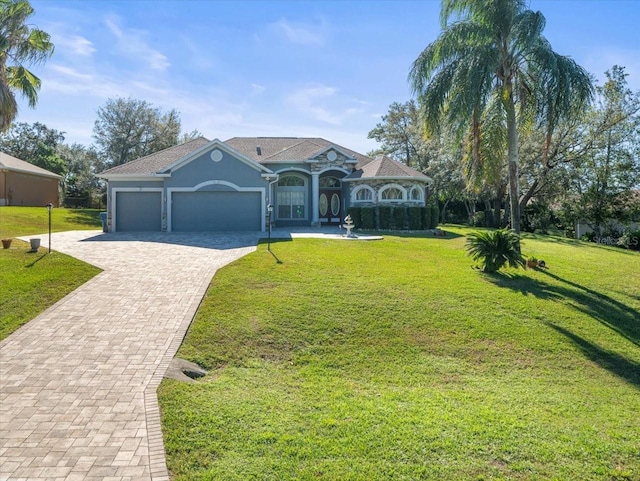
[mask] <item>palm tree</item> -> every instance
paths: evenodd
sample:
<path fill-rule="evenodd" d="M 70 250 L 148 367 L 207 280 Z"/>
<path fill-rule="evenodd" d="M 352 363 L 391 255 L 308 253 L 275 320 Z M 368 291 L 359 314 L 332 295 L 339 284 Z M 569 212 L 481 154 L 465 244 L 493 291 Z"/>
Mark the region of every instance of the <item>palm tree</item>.
<path fill-rule="evenodd" d="M 17 104 L 14 92 L 18 92 L 26 98 L 30 107 L 35 107 L 37 100 L 37 93 L 41 84 L 41 80 L 25 67 L 24 63 L 34 64 L 44 61 L 53 54 L 54 46 L 50 41 L 50 36 L 46 32 L 29 26 L 25 22 L 33 13 L 33 9 L 27 0 L 0 0 L 0 133 L 7 130 L 17 115 Z"/>
<path fill-rule="evenodd" d="M 496 127 L 495 119 L 503 119 L 498 127 L 506 131 L 511 227 L 516 233 L 520 233 L 520 219 L 518 173 L 518 119 L 546 119 L 553 126 L 559 118 L 574 112 L 576 106 L 586 105 L 591 98 L 593 88 L 588 73 L 571 59 L 557 54 L 542 34 L 546 18 L 540 13 L 527 9 L 527 2 L 523 0 L 443 0 L 441 11 L 442 34 L 424 49 L 413 64 L 409 77 L 412 88 L 418 96 L 426 130 L 434 131 L 446 124 L 460 138 L 469 131 L 473 140 L 472 152 L 477 161 L 481 159 L 483 129 Z M 494 123 L 488 126 L 482 117 L 493 119 Z M 501 109 L 501 115 L 496 115 L 495 108 Z"/>

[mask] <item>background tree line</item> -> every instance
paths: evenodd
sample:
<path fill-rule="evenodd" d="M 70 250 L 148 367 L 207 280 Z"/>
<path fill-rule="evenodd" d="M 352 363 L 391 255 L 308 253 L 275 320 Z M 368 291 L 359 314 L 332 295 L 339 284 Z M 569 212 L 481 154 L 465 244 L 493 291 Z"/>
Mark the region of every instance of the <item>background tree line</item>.
<path fill-rule="evenodd" d="M 547 123 L 526 119 L 518 125 L 520 164 L 518 180 L 521 191 L 518 201 L 521 210 L 523 230 L 544 232 L 555 229 L 566 229 L 569 236 L 576 221 L 583 220 L 593 228 L 596 236 L 620 235 L 609 222 L 612 218 L 622 224 L 640 221 L 640 93 L 629 90 L 624 66 L 613 66 L 606 74 L 604 85 L 596 86 L 594 98 L 585 109 L 559 120 L 550 133 Z M 381 145 L 368 155 L 389 155 L 423 172 L 434 179 L 432 193 L 439 203 L 441 222 L 463 222 L 478 226 L 503 227 L 509 224 L 508 210 L 504 207 L 509 201 L 507 165 L 504 161 L 505 147 L 498 138 L 491 152 L 494 157 L 475 163 L 471 152 L 473 139 L 470 135 L 458 138 L 444 127 L 435 135 L 426 135 L 418 101 L 410 100 L 404 103 L 392 103 L 388 112 L 368 135 Z"/>
<path fill-rule="evenodd" d="M 179 114 L 174 108 L 166 113 L 142 100 L 117 98 L 109 100 L 98 109 L 93 131 L 94 144 L 87 146 L 76 143 L 71 144 L 65 143 L 65 134 L 38 122 L 32 124 L 15 123 L 0 136 L 0 150 L 8 154 L 31 163 L 62 176 L 62 200 L 64 205 L 75 207 L 92 207 L 103 208 L 105 204 L 105 184 L 95 175 L 100 172 L 200 136 L 199 132 L 182 133 Z"/>

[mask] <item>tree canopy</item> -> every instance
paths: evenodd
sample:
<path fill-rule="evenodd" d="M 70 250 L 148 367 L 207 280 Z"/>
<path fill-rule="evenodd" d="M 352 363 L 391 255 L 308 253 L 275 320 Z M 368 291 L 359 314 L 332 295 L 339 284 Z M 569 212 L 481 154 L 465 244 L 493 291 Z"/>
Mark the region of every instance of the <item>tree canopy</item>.
<path fill-rule="evenodd" d="M 569 58 L 555 53 L 542 33 L 545 26 L 545 19 L 542 13 L 529 10 L 524 0 L 443 0 L 441 11 L 442 32 L 436 40 L 425 48 L 414 62 L 409 75 L 411 86 L 418 96 L 425 129 L 432 133 L 445 126 L 460 140 L 468 133 L 474 162 L 482 162 L 482 148 L 488 145 L 495 149 L 501 137 L 506 140 L 506 156 L 494 151 L 489 159 L 495 162 L 507 162 L 509 174 L 509 188 L 512 229 L 519 233 L 520 223 L 518 172 L 518 123 L 527 120 L 544 117 L 551 126 L 565 116 L 585 107 L 592 95 L 591 81 L 587 72 Z"/>
<path fill-rule="evenodd" d="M 41 80 L 26 67 L 44 61 L 53 54 L 54 46 L 50 40 L 50 35 L 40 29 L 29 26 L 26 21 L 35 12 L 27 0 L 0 0 L 0 132 L 7 131 L 17 116 L 18 109 L 15 93 L 19 93 L 26 98 L 30 107 L 36 107 Z"/>
<path fill-rule="evenodd" d="M 105 105 L 99 108 L 94 126 L 93 133 L 99 153 L 101 154 L 107 167 L 113 167 L 177 144 L 179 140 L 181 125 L 178 112 L 174 109 L 164 113 L 144 100 L 116 98 L 108 100 Z"/>

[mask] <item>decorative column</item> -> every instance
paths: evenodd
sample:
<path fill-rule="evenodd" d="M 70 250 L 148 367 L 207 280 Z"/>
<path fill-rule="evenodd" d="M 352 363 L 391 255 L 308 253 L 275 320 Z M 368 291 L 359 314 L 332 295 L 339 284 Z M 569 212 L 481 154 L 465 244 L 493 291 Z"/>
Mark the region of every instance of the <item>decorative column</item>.
<path fill-rule="evenodd" d="M 311 226 L 319 226 L 319 209 L 318 205 L 319 199 L 319 173 L 313 171 L 311 175 L 312 183 L 312 191 L 311 214 Z"/>

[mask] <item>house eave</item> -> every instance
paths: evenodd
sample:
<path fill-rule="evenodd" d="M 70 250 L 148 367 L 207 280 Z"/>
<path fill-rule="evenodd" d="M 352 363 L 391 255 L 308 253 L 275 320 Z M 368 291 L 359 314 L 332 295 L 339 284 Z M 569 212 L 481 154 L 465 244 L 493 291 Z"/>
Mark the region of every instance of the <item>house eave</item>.
<path fill-rule="evenodd" d="M 62 176 L 54 173 L 45 173 L 35 172 L 27 169 L 23 169 L 11 167 L 2 167 L 0 170 L 2 172 L 14 172 L 31 175 L 48 178 L 60 180 L 62 179 Z"/>
<path fill-rule="evenodd" d="M 401 176 L 400 176 L 376 176 L 372 177 L 345 178 L 341 179 L 344 182 L 364 181 L 385 180 L 406 180 L 417 181 L 421 182 L 428 183 L 432 182 L 432 179 L 428 177 Z"/>
<path fill-rule="evenodd" d="M 161 180 L 165 178 L 169 178 L 172 176 L 169 174 L 164 174 L 154 173 L 152 174 L 110 174 L 106 175 L 102 174 L 97 174 L 96 177 L 104 179 L 110 181 L 157 181 Z"/>

